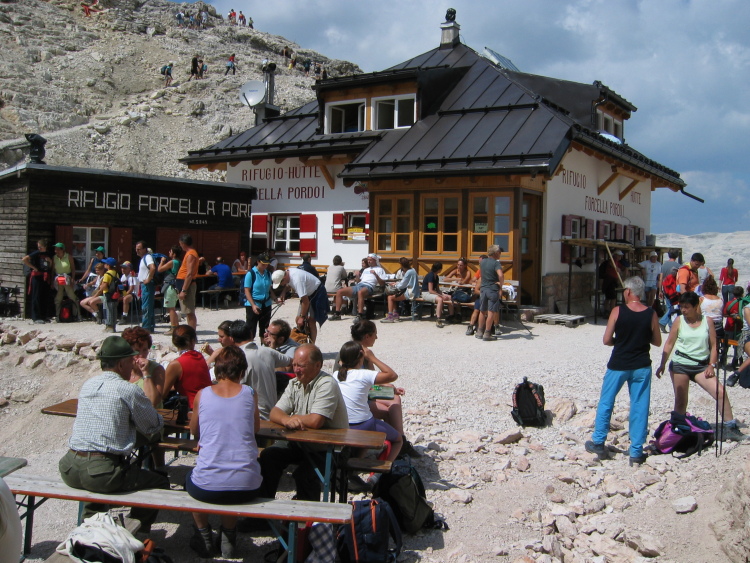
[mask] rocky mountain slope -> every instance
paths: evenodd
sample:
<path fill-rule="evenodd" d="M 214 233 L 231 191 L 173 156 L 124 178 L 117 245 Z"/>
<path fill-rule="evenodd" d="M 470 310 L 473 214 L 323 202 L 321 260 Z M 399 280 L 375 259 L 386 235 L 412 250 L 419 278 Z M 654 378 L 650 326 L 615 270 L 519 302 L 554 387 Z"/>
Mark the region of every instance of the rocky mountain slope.
<path fill-rule="evenodd" d="M 313 77 L 305 77 L 299 66 L 294 70 L 287 69 L 280 53 L 284 46 L 290 46 L 300 57 L 322 62 L 331 76 L 361 72 L 357 66 L 309 51 L 282 37 L 226 24 L 209 3 L 179 4 L 163 0 L 100 0 L 102 12 L 86 18 L 77 0 L 0 0 L 0 42 L 4 46 L 0 63 L 0 170 L 26 160 L 24 133 L 39 133 L 48 139 L 46 163 L 53 165 L 78 166 L 182 177 L 219 179 L 220 173 L 192 172 L 177 161 L 191 149 L 204 147 L 254 124 L 254 113 L 239 101 L 238 90 L 246 81 L 263 79 L 259 64 L 265 58 L 277 63 L 275 103 L 285 111 L 313 99 Z M 174 15 L 179 9 L 200 10 L 204 5 L 210 15 L 206 30 L 178 29 Z M 209 69 L 207 79 L 188 82 L 191 58 L 196 54 L 203 58 Z M 159 69 L 169 61 L 174 61 L 173 85 L 165 89 Z M 230 54 L 237 53 L 237 74 L 224 76 L 225 62 Z"/>

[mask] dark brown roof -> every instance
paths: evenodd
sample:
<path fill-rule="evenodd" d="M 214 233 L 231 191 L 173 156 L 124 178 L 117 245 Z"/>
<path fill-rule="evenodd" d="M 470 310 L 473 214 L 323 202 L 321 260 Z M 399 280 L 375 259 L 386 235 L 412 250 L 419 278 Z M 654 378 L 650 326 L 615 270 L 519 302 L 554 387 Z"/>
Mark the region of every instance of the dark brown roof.
<path fill-rule="evenodd" d="M 395 80 L 416 80 L 419 88 L 421 115 L 411 128 L 328 135 L 317 134 L 319 103 L 315 101 L 205 149 L 190 152 L 183 162 L 191 163 L 344 153 L 359 154 L 340 175 L 349 180 L 427 176 L 526 173 L 552 174 L 571 143 L 575 141 L 633 165 L 678 186 L 685 185 L 677 173 L 642 155 L 628 146 L 609 141 L 592 130 L 592 103 L 604 95 L 632 112 L 637 108 L 602 84 L 587 85 L 516 72 L 501 68 L 463 44 L 448 49 L 434 49 L 383 71 L 327 80 L 316 84 L 316 90 L 342 89 Z"/>

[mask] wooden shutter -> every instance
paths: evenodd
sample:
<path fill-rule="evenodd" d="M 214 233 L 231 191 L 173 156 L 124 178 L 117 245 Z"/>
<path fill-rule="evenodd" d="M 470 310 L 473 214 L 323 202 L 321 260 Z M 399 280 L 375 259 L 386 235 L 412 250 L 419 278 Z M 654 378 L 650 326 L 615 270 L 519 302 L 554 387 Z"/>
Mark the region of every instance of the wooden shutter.
<path fill-rule="evenodd" d="M 364 228 L 365 240 L 369 240 L 370 230 L 370 214 L 368 211 L 365 215 L 365 226 Z"/>
<path fill-rule="evenodd" d="M 62 242 L 65 246 L 65 251 L 72 254 L 73 248 L 73 227 L 68 225 L 55 225 L 55 240 L 51 243 L 52 245 L 58 242 Z"/>
<path fill-rule="evenodd" d="M 562 215 L 562 236 L 571 236 L 572 230 L 572 221 L 574 217 L 571 215 Z M 566 264 L 570 262 L 571 247 L 567 244 L 561 242 L 561 262 Z"/>
<path fill-rule="evenodd" d="M 300 217 L 300 253 L 308 253 L 314 256 L 317 256 L 317 215 L 313 214 L 302 214 Z"/>
<path fill-rule="evenodd" d="M 622 240 L 624 237 L 624 232 L 623 234 L 624 229 L 622 224 L 615 224 L 615 236 L 614 238 L 618 240 Z"/>
<path fill-rule="evenodd" d="M 268 239 L 268 224 L 269 216 L 266 214 L 253 214 L 251 220 L 251 238 L 263 238 Z"/>
<path fill-rule="evenodd" d="M 345 213 L 333 213 L 332 238 L 336 240 L 346 239 L 347 237 L 344 230 L 344 221 Z"/>
<path fill-rule="evenodd" d="M 598 239 L 604 239 L 605 237 L 605 227 L 606 221 L 600 220 L 598 222 L 597 220 L 596 237 Z"/>

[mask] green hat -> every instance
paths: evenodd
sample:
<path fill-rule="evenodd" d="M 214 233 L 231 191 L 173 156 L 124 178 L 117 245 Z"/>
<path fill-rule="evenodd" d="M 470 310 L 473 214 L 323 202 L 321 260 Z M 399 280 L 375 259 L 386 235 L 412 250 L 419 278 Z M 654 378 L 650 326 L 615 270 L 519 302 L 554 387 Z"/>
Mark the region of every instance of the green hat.
<path fill-rule="evenodd" d="M 54 245 L 55 248 L 59 248 L 63 250 L 65 250 L 65 245 L 63 243 L 59 242 Z"/>
<path fill-rule="evenodd" d="M 95 249 L 95 252 L 100 252 L 105 253 L 105 248 L 102 246 L 100 246 Z"/>
<path fill-rule="evenodd" d="M 137 355 L 139 352 L 134 351 L 129 343 L 125 339 L 120 336 L 110 336 L 103 341 L 96 358 L 103 359 L 119 359 Z"/>

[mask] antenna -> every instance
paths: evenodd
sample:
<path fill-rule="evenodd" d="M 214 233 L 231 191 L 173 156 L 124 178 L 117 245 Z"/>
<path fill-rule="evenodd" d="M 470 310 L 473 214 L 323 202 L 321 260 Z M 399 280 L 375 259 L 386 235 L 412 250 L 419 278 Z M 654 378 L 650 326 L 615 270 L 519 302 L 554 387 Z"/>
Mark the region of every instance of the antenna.
<path fill-rule="evenodd" d="M 266 91 L 266 86 L 263 81 L 251 80 L 244 84 L 240 89 L 239 96 L 240 102 L 251 108 L 261 103 L 265 99 Z"/>

